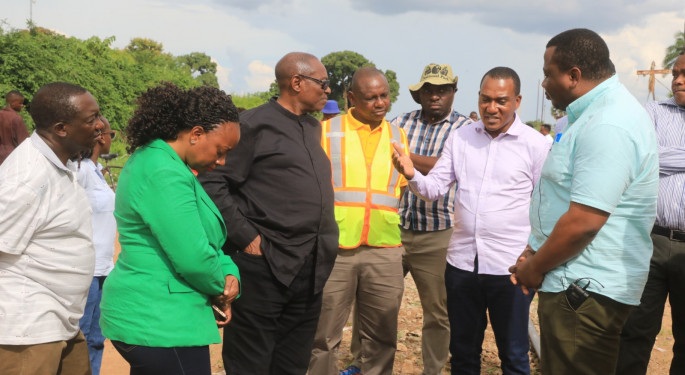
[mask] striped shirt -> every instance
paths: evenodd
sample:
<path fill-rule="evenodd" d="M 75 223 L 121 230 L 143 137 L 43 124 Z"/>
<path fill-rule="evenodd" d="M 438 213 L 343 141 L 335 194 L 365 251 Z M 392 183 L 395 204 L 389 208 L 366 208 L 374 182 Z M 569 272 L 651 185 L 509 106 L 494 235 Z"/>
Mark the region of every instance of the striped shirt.
<path fill-rule="evenodd" d="M 685 230 L 685 107 L 677 105 L 674 98 L 658 102 L 651 102 L 646 105 L 646 109 L 653 121 L 656 129 L 659 154 L 659 189 L 657 207 L 656 225 L 679 230 Z"/>
<path fill-rule="evenodd" d="M 409 143 L 410 153 L 423 156 L 439 157 L 451 132 L 465 124 L 470 124 L 472 120 L 456 111 L 452 111 L 449 116 L 436 123 L 430 124 L 423 121 L 421 117 L 422 110 L 416 110 L 399 116 L 390 123 L 401 128 L 406 132 Z M 401 199 L 399 208 L 400 224 L 405 229 L 417 231 L 437 231 L 453 227 L 454 198 L 457 187 L 455 183 L 444 196 L 433 202 L 427 202 L 421 199 L 408 189 L 406 189 Z"/>

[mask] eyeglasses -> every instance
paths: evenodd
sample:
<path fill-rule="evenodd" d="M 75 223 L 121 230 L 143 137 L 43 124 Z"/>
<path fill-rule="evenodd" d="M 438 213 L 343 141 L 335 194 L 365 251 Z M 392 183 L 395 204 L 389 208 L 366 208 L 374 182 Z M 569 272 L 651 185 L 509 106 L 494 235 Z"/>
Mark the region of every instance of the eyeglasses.
<path fill-rule="evenodd" d="M 320 80 L 313 77 L 308 76 L 300 74 L 295 75 L 312 81 L 320 85 L 321 89 L 325 90 L 330 87 L 330 80 L 326 79 L 327 80 Z"/>
<path fill-rule="evenodd" d="M 116 132 L 115 131 L 111 131 L 109 132 L 103 132 L 103 134 L 108 134 L 112 140 L 115 139 L 116 135 Z"/>

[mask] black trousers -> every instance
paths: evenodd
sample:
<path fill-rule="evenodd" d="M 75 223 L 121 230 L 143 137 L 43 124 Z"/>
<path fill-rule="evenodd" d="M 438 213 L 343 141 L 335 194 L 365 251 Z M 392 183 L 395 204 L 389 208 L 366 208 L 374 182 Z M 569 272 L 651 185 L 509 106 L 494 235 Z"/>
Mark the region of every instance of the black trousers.
<path fill-rule="evenodd" d="M 210 375 L 211 371 L 209 346 L 187 347 L 172 347 L 168 348 L 158 347 L 151 347 L 132 345 L 117 341 L 111 341 L 114 347 L 131 366 L 130 375 L 185 375 L 189 374 L 198 375 Z"/>
<path fill-rule="evenodd" d="M 232 305 L 232 320 L 224 330 L 224 342 L 222 355 L 227 375 L 263 375 L 267 374 L 290 375 L 305 375 L 310 359 L 312 345 L 321 309 L 322 293 L 313 294 L 313 257 L 309 258 L 289 287 L 283 286 L 273 275 L 265 258 L 240 252 L 232 257 L 241 272 L 241 296 Z"/>
<path fill-rule="evenodd" d="M 619 375 L 645 374 L 649 363 L 656 336 L 660 332 L 666 298 L 668 297 L 671 306 L 672 330 L 674 340 L 673 351 L 674 356 L 671 365 L 670 374 L 685 374 L 685 242 L 673 241 L 663 236 L 652 234 L 654 252 L 651 259 L 648 279 L 643 292 L 640 305 L 632 311 L 622 331 L 617 371 Z"/>

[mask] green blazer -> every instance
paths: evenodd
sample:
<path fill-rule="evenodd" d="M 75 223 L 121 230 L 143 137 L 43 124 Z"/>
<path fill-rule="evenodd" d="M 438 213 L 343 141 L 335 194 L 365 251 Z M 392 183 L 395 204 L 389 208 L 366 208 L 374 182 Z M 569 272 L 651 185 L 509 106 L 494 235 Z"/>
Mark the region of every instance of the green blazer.
<path fill-rule="evenodd" d="M 211 307 L 210 297 L 223 293 L 226 274 L 239 275 L 237 267 L 221 250 L 226 238 L 226 228 L 220 213 L 189 168 L 165 141 L 156 140 L 134 152 L 121 172 L 116 192 L 115 209 L 121 252 L 113 270 L 107 278 L 103 290 L 100 322 L 103 333 L 107 338 L 135 345 L 158 347 L 200 346 L 221 342 Z"/>

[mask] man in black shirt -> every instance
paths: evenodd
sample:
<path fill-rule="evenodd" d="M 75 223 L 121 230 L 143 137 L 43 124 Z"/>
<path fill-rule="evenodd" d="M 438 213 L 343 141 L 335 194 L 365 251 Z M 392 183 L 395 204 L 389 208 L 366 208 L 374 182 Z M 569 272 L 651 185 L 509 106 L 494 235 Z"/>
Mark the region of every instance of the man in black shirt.
<path fill-rule="evenodd" d="M 232 321 L 224 330 L 223 360 L 227 374 L 305 374 L 321 307 L 322 290 L 335 262 L 338 245 L 338 230 L 334 215 L 331 164 L 320 145 L 321 127 L 318 121 L 308 114 L 322 109 L 330 92 L 326 69 L 314 55 L 296 52 L 285 55 L 274 68 L 281 95 L 261 106 L 241 113 L 241 139 L 237 147 L 227 155 L 225 166 L 200 176 L 200 181 L 221 212 L 228 231 L 224 250 L 232 255 L 241 272 L 241 297 L 232 304 Z"/>

